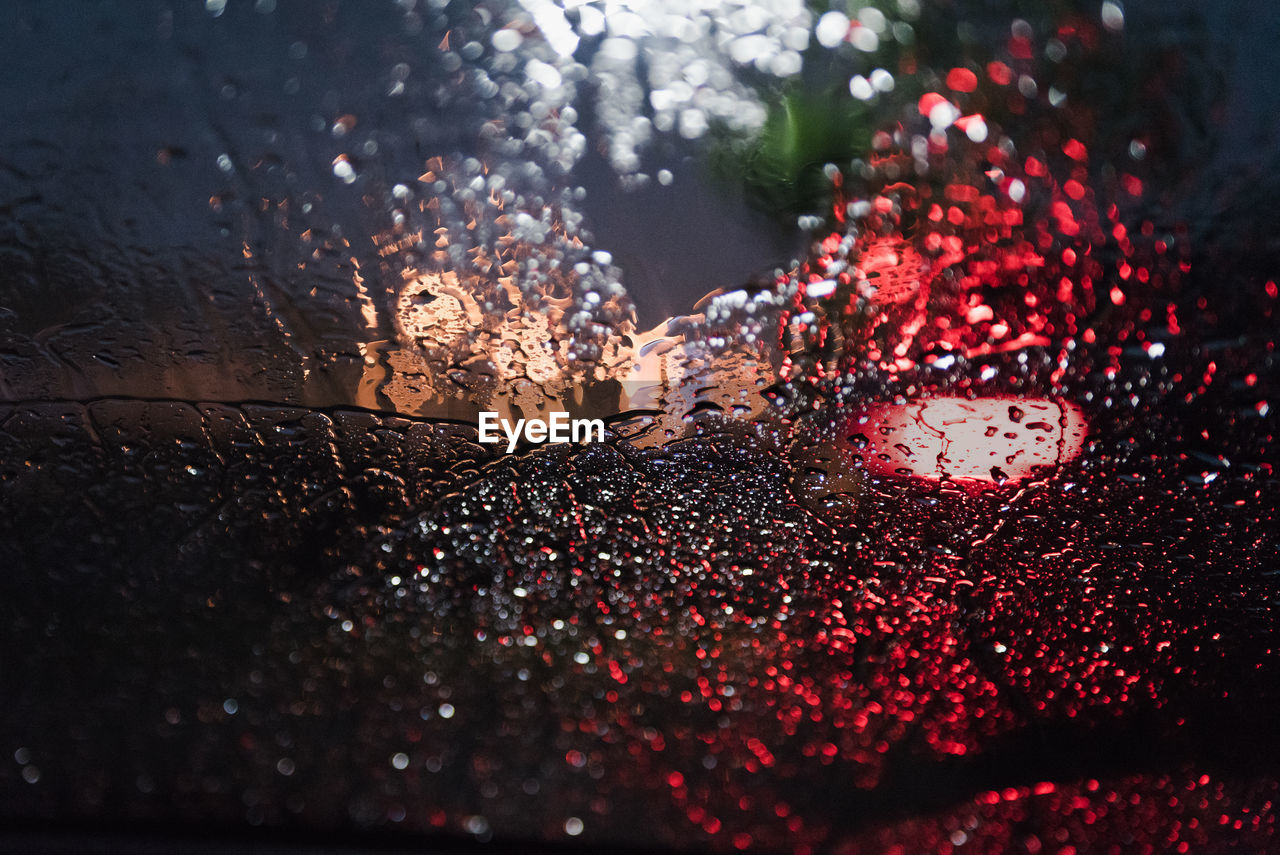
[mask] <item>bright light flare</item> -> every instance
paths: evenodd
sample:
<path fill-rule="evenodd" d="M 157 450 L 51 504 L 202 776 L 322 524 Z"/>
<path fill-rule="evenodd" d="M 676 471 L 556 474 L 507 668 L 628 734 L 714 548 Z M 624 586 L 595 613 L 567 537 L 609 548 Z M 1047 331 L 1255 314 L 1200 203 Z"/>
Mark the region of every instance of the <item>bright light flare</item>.
<path fill-rule="evenodd" d="M 1068 401 L 1001 396 L 974 400 L 952 397 L 926 399 L 903 404 L 878 404 L 850 421 L 847 432 L 855 452 L 861 455 L 867 468 L 873 474 L 982 483 L 1001 483 L 1029 478 L 1059 467 L 1078 456 L 1083 447 L 1087 427 L 1080 406 Z"/>

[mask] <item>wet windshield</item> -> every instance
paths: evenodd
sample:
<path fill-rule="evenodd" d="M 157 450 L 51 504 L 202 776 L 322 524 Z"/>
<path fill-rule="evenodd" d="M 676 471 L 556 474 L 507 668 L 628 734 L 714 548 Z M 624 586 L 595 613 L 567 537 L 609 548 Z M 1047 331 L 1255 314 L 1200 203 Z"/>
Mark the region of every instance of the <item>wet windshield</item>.
<path fill-rule="evenodd" d="M 452 843 L 794 853 L 1270 851 L 1280 776 L 1272 710 L 1278 698 L 1275 351 L 1277 284 L 1276 12 L 1256 4 L 757 0 L 139 0 L 65 4 L 12 0 L 0 12 L 7 70 L 0 83 L 0 695 L 0 847 L 227 840 L 366 847 Z"/>

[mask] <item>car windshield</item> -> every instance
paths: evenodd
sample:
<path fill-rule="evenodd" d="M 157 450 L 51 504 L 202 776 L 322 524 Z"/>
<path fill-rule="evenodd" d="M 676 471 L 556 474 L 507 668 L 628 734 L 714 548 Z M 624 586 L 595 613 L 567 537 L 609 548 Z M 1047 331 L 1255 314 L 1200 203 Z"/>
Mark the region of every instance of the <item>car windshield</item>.
<path fill-rule="evenodd" d="M 798 853 L 1275 851 L 1280 783 L 1276 386 L 1280 169 L 1277 9 L 1243 0 L 697 0 L 6 0 L 0 22 L 0 697 L 0 851 L 465 848 Z"/>

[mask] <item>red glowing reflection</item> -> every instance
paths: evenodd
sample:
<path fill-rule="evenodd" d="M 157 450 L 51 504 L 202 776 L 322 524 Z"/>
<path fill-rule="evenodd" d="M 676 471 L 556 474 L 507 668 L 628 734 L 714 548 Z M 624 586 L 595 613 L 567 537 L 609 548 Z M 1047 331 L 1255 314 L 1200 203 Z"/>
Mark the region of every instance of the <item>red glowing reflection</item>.
<path fill-rule="evenodd" d="M 943 480 L 997 483 L 1028 478 L 1068 462 L 1080 453 L 1087 427 L 1080 406 L 1068 401 L 1001 396 L 972 400 L 956 397 L 931 398 L 903 404 L 879 404 L 852 419 L 848 437 L 870 471 L 877 474 Z"/>

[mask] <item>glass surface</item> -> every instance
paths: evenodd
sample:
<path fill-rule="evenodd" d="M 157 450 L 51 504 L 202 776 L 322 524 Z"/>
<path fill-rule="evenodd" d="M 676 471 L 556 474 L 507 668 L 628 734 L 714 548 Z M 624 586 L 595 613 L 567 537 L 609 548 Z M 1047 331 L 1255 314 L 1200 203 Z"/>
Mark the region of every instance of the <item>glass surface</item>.
<path fill-rule="evenodd" d="M 1257 3 L 710 0 L 101 0 L 7 0 L 0 16 L 0 710 L 0 851 L 351 851 L 492 845 L 517 851 L 1006 852 L 1274 851 L 1280 797 L 1276 361 L 1280 10 Z M 572 442 L 482 432 L 495 424 L 582 422 Z"/>

